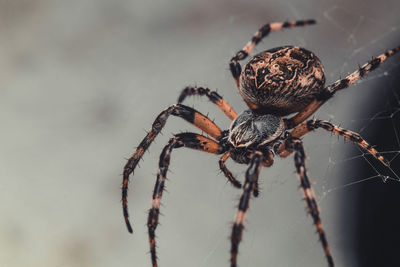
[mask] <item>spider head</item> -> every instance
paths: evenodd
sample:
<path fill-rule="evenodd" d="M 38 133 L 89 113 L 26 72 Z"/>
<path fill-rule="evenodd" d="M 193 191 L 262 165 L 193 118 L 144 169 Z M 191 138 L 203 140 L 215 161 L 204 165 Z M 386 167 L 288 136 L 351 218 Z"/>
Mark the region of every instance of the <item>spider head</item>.
<path fill-rule="evenodd" d="M 262 114 L 270 113 L 282 116 L 299 111 L 309 104 L 323 88 L 325 81 L 325 71 L 319 59 L 311 52 L 305 49 L 297 47 L 287 46 L 272 49 L 262 52 L 253 57 L 244 67 L 239 78 L 239 92 L 247 104 L 254 112 Z"/>
<path fill-rule="evenodd" d="M 230 127 L 229 132 L 228 140 L 233 146 L 237 148 L 242 147 L 252 147 L 264 145 L 269 143 L 275 140 L 282 135 L 285 129 L 283 120 L 279 117 L 269 114 L 262 115 L 258 115 L 254 113 L 250 110 L 246 110 L 238 116 L 232 123 Z"/>

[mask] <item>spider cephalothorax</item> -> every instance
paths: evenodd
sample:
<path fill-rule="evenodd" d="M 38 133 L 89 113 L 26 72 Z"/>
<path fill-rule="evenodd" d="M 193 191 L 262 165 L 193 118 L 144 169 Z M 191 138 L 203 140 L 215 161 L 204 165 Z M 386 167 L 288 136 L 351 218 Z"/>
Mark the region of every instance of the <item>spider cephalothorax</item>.
<path fill-rule="evenodd" d="M 238 116 L 232 123 L 229 130 L 229 134 L 228 141 L 236 148 L 244 147 L 249 148 L 254 148 L 266 145 L 270 143 L 276 139 L 281 136 L 285 129 L 284 122 L 282 118 L 271 114 L 259 115 L 254 113 L 250 110 L 246 110 Z"/>
<path fill-rule="evenodd" d="M 244 227 L 244 220 L 251 196 L 259 196 L 258 178 L 261 167 L 269 167 L 273 164 L 274 156 L 285 157 L 294 152 L 295 169 L 300 182 L 307 208 L 316 227 L 329 266 L 334 266 L 333 260 L 319 214 L 318 206 L 305 167 L 305 154 L 301 137 L 316 129 L 321 128 L 356 144 L 368 152 L 385 165 L 389 164 L 381 155 L 358 134 L 341 128 L 327 121 L 319 120 L 306 120 L 339 90 L 346 88 L 376 68 L 389 57 L 399 51 L 400 47 L 390 50 L 372 59 L 345 78 L 324 87 L 325 71 L 319 59 L 311 52 L 303 48 L 291 46 L 279 47 L 262 52 L 251 58 L 242 71 L 239 61 L 245 59 L 254 48 L 257 43 L 270 32 L 284 28 L 314 24 L 315 20 L 304 20 L 291 22 L 267 24 L 260 28 L 248 44 L 230 60 L 230 70 L 240 93 L 250 109 L 243 112 L 238 116 L 231 106 L 217 93 L 207 88 L 197 87 L 185 87 L 178 99 L 178 103 L 167 108 L 158 115 L 148 133 L 124 167 L 122 191 L 122 201 L 124 218 L 129 232 L 133 232 L 129 221 L 127 205 L 127 194 L 129 179 L 139 161 L 154 139 L 161 131 L 170 115 L 180 117 L 205 132 L 208 136 L 192 133 L 182 133 L 173 136 L 162 150 L 159 161 L 159 169 L 153 193 L 153 198 L 147 221 L 152 265 L 157 267 L 155 231 L 158 225 L 162 197 L 171 156 L 173 149 L 185 147 L 221 156 L 218 166 L 232 185 L 243 190 L 232 229 L 231 240 L 231 267 L 237 266 L 238 249 Z M 180 104 L 189 95 L 206 95 L 232 122 L 228 130 L 222 130 L 206 116 L 190 107 Z M 237 180 L 224 164 L 229 157 L 238 163 L 248 164 L 244 184 Z M 296 112 L 298 113 L 291 117 L 283 117 Z"/>

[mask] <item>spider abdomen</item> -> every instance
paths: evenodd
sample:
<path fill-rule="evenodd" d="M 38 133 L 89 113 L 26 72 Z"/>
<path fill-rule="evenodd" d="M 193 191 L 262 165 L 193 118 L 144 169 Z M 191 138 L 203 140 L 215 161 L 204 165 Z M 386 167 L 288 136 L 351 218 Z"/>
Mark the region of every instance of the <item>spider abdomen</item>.
<path fill-rule="evenodd" d="M 322 64 L 318 58 L 311 52 L 303 48 L 291 46 L 285 46 L 267 50 L 256 55 L 245 65 L 240 76 L 239 87 L 239 92 L 249 107 L 255 112 L 264 114 L 271 113 L 283 116 L 300 111 L 314 99 L 316 95 L 322 91 L 325 81 L 325 72 Z"/>

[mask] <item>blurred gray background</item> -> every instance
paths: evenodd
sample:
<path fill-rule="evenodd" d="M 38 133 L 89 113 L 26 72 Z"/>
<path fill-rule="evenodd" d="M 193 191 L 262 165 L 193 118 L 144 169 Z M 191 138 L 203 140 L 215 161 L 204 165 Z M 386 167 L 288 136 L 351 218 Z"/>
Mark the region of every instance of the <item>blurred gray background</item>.
<path fill-rule="evenodd" d="M 300 45 L 316 53 L 325 65 L 328 84 L 346 75 L 370 58 L 400 44 L 400 4 L 398 0 L 373 1 L 317 0 L 185 1 L 99 1 L 1 0 L 0 5 L 0 118 L 1 125 L 0 151 L 0 266 L 150 266 L 146 221 L 156 174 L 159 152 L 173 133 L 197 130 L 180 119 L 170 118 L 163 132 L 145 155 L 131 182 L 128 201 L 135 235 L 128 234 L 122 217 L 120 191 L 122 167 L 161 110 L 174 103 L 184 86 L 195 85 L 216 89 L 239 113 L 246 108 L 238 93 L 228 68 L 228 61 L 251 37 L 260 26 L 268 22 L 314 18 L 318 25 L 275 32 L 259 44 L 255 52 L 282 45 Z M 228 184 L 218 169 L 218 157 L 186 149 L 173 151 L 160 226 L 157 230 L 160 266 L 228 266 L 230 244 L 228 239 L 240 192 Z M 262 170 L 260 180 L 262 191 L 259 198 L 252 200 L 239 257 L 240 266 L 326 266 L 326 262 L 311 219 L 306 213 L 291 157 L 284 160 L 277 159 L 272 168 Z M 337 266 L 357 266 L 351 234 L 352 195 L 348 191 L 365 180 L 381 178 L 353 176 L 353 162 L 366 162 L 361 151 L 324 131 L 317 131 L 304 138 L 309 174 L 319 198 L 322 219 Z M 400 60 L 398 56 L 390 60 L 360 83 L 339 94 L 318 111 L 316 117 L 330 120 L 354 131 L 361 131 L 366 139 L 374 130 L 374 114 L 367 113 L 367 108 L 374 105 L 374 97 L 389 99 L 395 97 L 394 89 L 381 86 L 382 81 L 398 74 Z M 192 98 L 185 103 L 209 115 L 224 129 L 231 123 L 218 109 L 203 98 Z M 243 179 L 246 168 L 229 161 L 228 165 L 239 179 Z M 399 138 L 391 132 L 392 145 L 383 151 L 400 151 Z M 378 163 L 373 162 L 364 166 L 373 170 Z M 345 227 L 341 226 L 344 218 L 348 219 Z M 385 111 L 386 105 L 377 109 Z"/>

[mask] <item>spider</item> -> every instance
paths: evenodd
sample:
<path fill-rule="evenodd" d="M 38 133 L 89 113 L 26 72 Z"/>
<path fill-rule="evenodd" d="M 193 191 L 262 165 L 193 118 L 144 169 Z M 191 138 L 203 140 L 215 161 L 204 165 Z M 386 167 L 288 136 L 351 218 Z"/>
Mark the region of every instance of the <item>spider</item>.
<path fill-rule="evenodd" d="M 261 167 L 269 167 L 273 164 L 275 155 L 284 158 L 294 152 L 294 163 L 308 212 L 311 216 L 323 248 L 329 266 L 334 266 L 334 262 L 320 218 L 318 205 L 306 171 L 305 162 L 306 157 L 301 137 L 319 128 L 352 142 L 368 152 L 388 167 L 390 163 L 385 159 L 357 133 L 339 127 L 327 121 L 314 119 L 306 120 L 338 91 L 346 88 L 372 71 L 388 58 L 399 51 L 399 46 L 372 59 L 344 78 L 325 87 L 325 73 L 323 65 L 315 54 L 303 48 L 294 46 L 284 46 L 266 50 L 252 57 L 243 69 L 238 61 L 246 59 L 257 44 L 272 31 L 299 26 L 315 24 L 315 20 L 302 20 L 281 23 L 270 23 L 261 27 L 252 38 L 230 61 L 229 66 L 239 92 L 249 109 L 238 115 L 230 105 L 216 92 L 204 87 L 186 87 L 179 96 L 178 103 L 167 108 L 159 114 L 152 125 L 151 129 L 139 145 L 124 167 L 122 190 L 122 205 L 125 222 L 129 233 L 133 232 L 129 220 L 127 202 L 127 195 L 129 179 L 142 156 L 162 129 L 170 115 L 180 117 L 203 131 L 207 136 L 189 132 L 181 133 L 173 136 L 162 150 L 159 160 L 159 168 L 147 221 L 152 267 L 158 266 L 156 252 L 155 231 L 159 222 L 160 206 L 172 150 L 181 147 L 185 147 L 221 156 L 219 160 L 219 167 L 229 182 L 235 187 L 243 190 L 240 199 L 230 238 L 231 245 L 230 260 L 231 267 L 237 266 L 237 257 L 244 227 L 244 222 L 250 199 L 259 195 L 258 179 Z M 181 104 L 185 98 L 193 95 L 205 96 L 221 110 L 232 122 L 228 130 L 222 130 L 206 116 L 192 108 Z M 224 165 L 229 157 L 238 163 L 248 165 L 243 186 Z"/>

